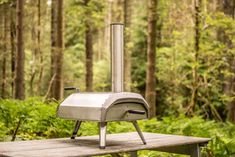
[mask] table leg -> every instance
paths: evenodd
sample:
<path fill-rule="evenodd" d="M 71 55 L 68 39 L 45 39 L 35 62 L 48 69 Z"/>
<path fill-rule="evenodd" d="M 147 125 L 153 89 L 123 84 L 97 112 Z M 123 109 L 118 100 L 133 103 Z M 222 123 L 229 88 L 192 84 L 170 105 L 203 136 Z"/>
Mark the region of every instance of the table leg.
<path fill-rule="evenodd" d="M 193 157 L 201 157 L 201 150 L 199 145 L 198 144 L 194 146 L 191 148 L 191 151 L 190 156 Z"/>
<path fill-rule="evenodd" d="M 130 157 L 137 157 L 137 151 L 131 151 L 133 152 L 128 152 L 130 153 Z"/>

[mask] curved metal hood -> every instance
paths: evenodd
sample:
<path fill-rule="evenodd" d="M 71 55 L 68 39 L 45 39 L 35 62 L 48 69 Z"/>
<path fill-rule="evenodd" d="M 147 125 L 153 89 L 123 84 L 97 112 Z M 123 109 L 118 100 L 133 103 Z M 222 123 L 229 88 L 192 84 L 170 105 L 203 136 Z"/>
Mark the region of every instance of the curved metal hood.
<path fill-rule="evenodd" d="M 76 93 L 72 94 L 62 102 L 58 108 L 57 113 L 58 116 L 63 118 L 70 119 L 82 120 L 101 121 L 110 121 L 123 120 L 144 119 L 148 118 L 149 113 L 149 108 L 148 104 L 141 95 L 136 93 L 126 92 L 115 93 L 111 92 L 112 93 Z M 127 113 L 131 110 L 145 112 L 145 114 L 133 114 Z"/>

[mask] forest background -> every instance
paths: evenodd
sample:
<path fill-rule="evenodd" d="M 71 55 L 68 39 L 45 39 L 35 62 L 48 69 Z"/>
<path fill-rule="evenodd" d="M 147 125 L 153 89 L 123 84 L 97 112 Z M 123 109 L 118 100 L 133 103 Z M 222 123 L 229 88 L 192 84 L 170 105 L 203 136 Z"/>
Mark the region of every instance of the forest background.
<path fill-rule="evenodd" d="M 233 156 L 235 152 L 235 54 L 235 0 L 230 0 L 83 0 L 0 0 L 0 120 L 0 141 L 66 137 L 70 136 L 74 122 L 58 119 L 55 114 L 58 103 L 71 93 L 62 90 L 67 86 L 79 87 L 80 91 L 97 92 L 111 92 L 110 57 L 110 30 L 109 25 L 113 22 L 125 23 L 125 43 L 124 47 L 125 55 L 124 84 L 125 90 L 142 94 L 150 104 L 152 117 L 156 114 L 156 118 L 146 121 L 140 121 L 140 125 L 144 131 L 207 137 L 213 138 L 204 152 L 204 156 Z M 109 123 L 108 129 L 109 133 L 130 131 L 134 129 L 124 122 Z M 91 135 L 99 133 L 96 127 L 93 123 L 85 123 L 78 135 Z M 141 151 L 140 156 L 173 156 L 171 154 Z"/>

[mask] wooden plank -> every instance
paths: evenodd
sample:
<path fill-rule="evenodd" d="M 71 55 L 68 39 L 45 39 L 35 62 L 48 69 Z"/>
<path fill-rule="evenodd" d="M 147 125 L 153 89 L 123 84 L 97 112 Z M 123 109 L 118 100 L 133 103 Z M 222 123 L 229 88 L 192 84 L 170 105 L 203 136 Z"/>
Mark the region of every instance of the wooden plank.
<path fill-rule="evenodd" d="M 73 140 L 67 139 L 64 140 L 58 141 L 51 143 L 46 142 L 44 143 L 38 143 L 38 145 L 34 143 L 33 145 L 27 145 L 29 146 L 22 145 L 16 144 L 18 145 L 7 145 L 1 146 L 0 150 L 15 151 L 24 151 L 31 150 L 48 149 L 46 148 L 54 149 L 70 147 L 76 146 L 74 147 L 91 145 L 98 146 L 99 144 L 99 143 L 98 139 L 77 139 Z M 161 145 L 164 144 L 162 141 L 166 142 L 168 144 L 169 146 L 174 144 L 174 142 L 178 144 L 180 143 L 184 144 L 188 142 L 189 141 L 182 138 L 178 141 L 180 139 L 176 139 L 169 136 L 166 136 L 164 139 L 162 138 L 157 139 L 153 138 L 152 139 L 150 138 L 147 139 L 148 143 L 148 145 L 151 145 L 153 143 L 161 143 Z M 123 145 L 132 144 L 138 144 L 142 145 L 142 144 L 141 140 L 137 138 L 133 138 L 132 140 L 128 139 L 128 142 L 126 139 L 123 141 L 119 139 L 113 140 L 108 139 L 107 142 L 107 146 Z M 171 142 L 167 142 L 165 141 L 169 141 Z"/>
<path fill-rule="evenodd" d="M 49 157 L 55 156 L 59 157 L 70 156 L 90 156 L 97 155 L 110 154 L 124 152 L 131 152 L 139 150 L 160 149 L 171 148 L 180 146 L 184 145 L 201 144 L 206 143 L 211 139 L 205 138 L 200 138 L 181 136 L 173 135 L 169 135 L 150 133 L 144 133 L 144 138 L 145 136 L 148 145 L 143 145 L 141 140 L 136 132 L 132 132 L 134 133 L 130 133 L 112 134 L 107 136 L 107 145 L 106 149 L 102 150 L 98 148 L 99 144 L 98 136 L 93 136 L 79 137 L 74 140 L 67 138 L 62 139 L 40 140 L 29 141 L 13 142 L 4 142 L 0 143 L 0 155 L 12 156 L 16 156 L 18 157 L 22 156 L 27 157 L 33 157 L 42 156 Z"/>
<path fill-rule="evenodd" d="M 38 140 L 24 141 L 6 142 L 2 143 L 0 141 L 0 146 L 2 147 L 4 146 L 9 147 L 18 145 L 22 147 L 25 146 L 31 146 L 36 145 L 37 147 L 40 143 L 45 144 L 49 144 L 58 143 L 62 141 L 65 143 L 70 143 L 79 142 L 80 140 L 85 143 L 86 143 L 90 141 L 99 141 L 98 136 L 84 136 L 82 137 L 76 137 L 78 138 L 74 140 L 70 140 L 70 137 L 66 138 L 54 139 Z M 165 138 L 170 137 L 171 139 L 174 138 L 190 138 L 194 142 L 199 141 L 197 142 L 202 142 L 202 140 L 207 140 L 207 138 L 199 138 L 183 136 L 173 135 L 160 134 L 150 133 L 144 133 L 144 137 L 149 140 L 157 140 L 155 139 L 161 140 L 161 138 Z M 137 133 L 134 132 L 130 133 L 120 134 L 115 134 L 107 135 L 107 140 L 124 141 L 134 140 L 138 140 L 140 139 Z"/>
<path fill-rule="evenodd" d="M 69 138 L 58 139 L 44 140 L 21 141 L 11 142 L 4 142 L 2 145 L 0 142 L 0 150 L 4 150 L 4 148 L 8 150 L 9 151 L 19 151 L 37 149 L 41 149 L 50 147 L 51 148 L 55 148 L 68 147 L 71 145 L 90 145 L 94 144 L 98 146 L 99 142 L 98 136 L 93 136 L 85 137 L 87 136 L 83 137 L 77 137 L 77 139 L 73 140 L 72 140 Z M 118 143 L 122 142 L 131 141 L 141 142 L 140 138 L 136 132 L 136 136 L 134 133 L 125 133 L 126 137 L 123 137 L 122 133 L 121 135 L 117 134 L 107 135 L 107 141 L 109 145 L 109 141 L 115 141 Z M 152 140 L 152 134 L 146 134 L 145 137 L 147 139 Z M 162 138 L 170 136 L 171 135 L 165 135 L 163 136 L 159 135 L 158 138 Z"/>

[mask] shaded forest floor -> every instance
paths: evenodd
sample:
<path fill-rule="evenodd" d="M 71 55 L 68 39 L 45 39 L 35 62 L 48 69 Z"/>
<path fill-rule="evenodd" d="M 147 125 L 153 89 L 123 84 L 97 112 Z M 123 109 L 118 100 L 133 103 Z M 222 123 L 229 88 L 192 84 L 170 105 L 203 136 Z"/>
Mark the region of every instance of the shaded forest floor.
<path fill-rule="evenodd" d="M 56 117 L 56 110 L 58 103 L 54 102 L 43 102 L 41 98 L 30 98 L 24 101 L 4 99 L 6 100 L 0 100 L 0 141 L 10 141 L 13 137 L 16 140 L 27 140 L 38 139 L 53 138 L 68 137 L 70 136 L 74 126 L 74 122 L 69 120 L 64 120 Z M 144 120 L 138 121 L 143 131 L 170 134 L 184 135 L 188 136 L 209 137 L 213 140 L 209 143 L 208 147 L 203 150 L 205 156 L 228 157 L 235 154 L 235 126 L 228 122 L 217 122 L 213 120 L 206 120 L 197 116 L 190 118 L 183 115 L 177 116 L 163 117 L 159 119 Z M 108 133 L 114 133 L 135 131 L 133 127 L 127 122 L 112 122 L 108 124 Z M 78 136 L 94 135 L 99 133 L 97 123 L 91 122 L 86 122 L 82 124 L 81 129 L 78 134 Z M 148 151 L 141 151 L 139 155 L 142 156 L 173 156 L 166 153 L 160 153 Z"/>

